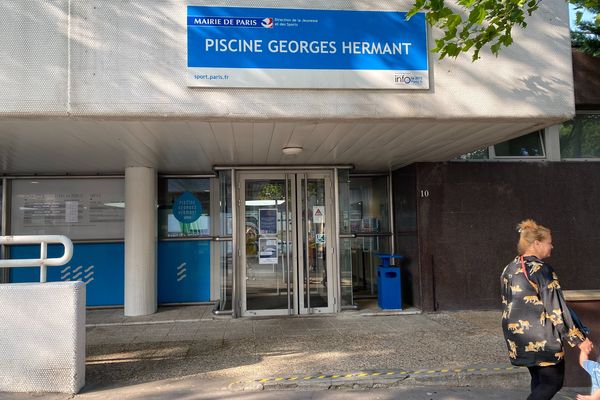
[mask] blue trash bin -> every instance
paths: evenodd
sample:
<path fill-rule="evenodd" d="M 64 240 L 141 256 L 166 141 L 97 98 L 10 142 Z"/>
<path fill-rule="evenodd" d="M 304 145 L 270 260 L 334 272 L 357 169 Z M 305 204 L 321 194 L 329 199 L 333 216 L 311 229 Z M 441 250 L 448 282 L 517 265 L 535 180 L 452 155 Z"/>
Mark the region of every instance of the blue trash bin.
<path fill-rule="evenodd" d="M 402 309 L 401 273 L 400 266 L 390 266 L 390 259 L 398 259 L 403 261 L 404 257 L 399 255 L 385 254 L 376 254 L 380 257 L 381 263 L 378 267 L 377 271 L 378 287 L 378 304 L 381 309 Z"/>

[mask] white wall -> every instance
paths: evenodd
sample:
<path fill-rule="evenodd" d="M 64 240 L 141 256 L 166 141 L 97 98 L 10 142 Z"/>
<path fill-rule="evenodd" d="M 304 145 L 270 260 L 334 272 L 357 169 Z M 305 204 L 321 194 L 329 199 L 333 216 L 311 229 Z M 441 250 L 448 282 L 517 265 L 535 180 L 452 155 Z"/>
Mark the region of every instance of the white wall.
<path fill-rule="evenodd" d="M 87 0 L 1 2 L 0 10 L 0 115 L 55 115 L 125 117 L 176 117 L 241 119 L 308 118 L 312 119 L 379 118 L 475 119 L 484 118 L 507 119 L 530 118 L 567 119 L 574 113 L 567 3 L 562 0 L 549 0 L 540 3 L 540 10 L 529 20 L 527 30 L 514 32 L 515 44 L 498 57 L 483 52 L 483 60 L 473 63 L 468 55 L 441 61 L 431 55 L 431 89 L 424 91 L 380 90 L 345 90 L 194 89 L 186 87 L 186 0 L 110 0 L 91 2 Z M 245 6 L 266 7 L 380 10 L 408 10 L 411 1 L 332 1 L 266 0 L 238 3 Z M 237 5 L 231 1 L 219 0 L 209 5 Z"/>
<path fill-rule="evenodd" d="M 0 392 L 51 392 L 76 393 L 85 385 L 85 284 L 81 282 L 51 282 L 47 283 L 0 284 L 0 384 Z"/>

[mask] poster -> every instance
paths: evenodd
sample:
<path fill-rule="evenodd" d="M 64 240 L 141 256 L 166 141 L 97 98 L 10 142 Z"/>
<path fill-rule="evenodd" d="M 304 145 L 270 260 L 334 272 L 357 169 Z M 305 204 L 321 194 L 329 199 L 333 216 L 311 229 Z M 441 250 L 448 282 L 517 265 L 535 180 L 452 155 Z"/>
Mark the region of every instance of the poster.
<path fill-rule="evenodd" d="M 58 234 L 65 235 L 73 240 L 120 239 L 124 237 L 124 182 L 123 178 L 71 179 L 53 178 L 49 179 L 15 179 L 12 184 L 12 198 L 10 214 L 11 233 L 15 235 L 33 235 Z"/>
<path fill-rule="evenodd" d="M 259 264 L 277 264 L 278 260 L 277 238 L 259 238 Z"/>
<path fill-rule="evenodd" d="M 268 209 L 259 209 L 259 235 L 277 235 L 278 231 L 277 221 L 278 217 L 278 212 L 276 208 Z"/>
<path fill-rule="evenodd" d="M 173 214 L 177 220 L 181 223 L 185 223 L 189 224 L 194 222 L 199 219 L 202 214 L 203 209 L 200 201 L 190 192 L 186 191 L 175 199 L 172 208 Z"/>

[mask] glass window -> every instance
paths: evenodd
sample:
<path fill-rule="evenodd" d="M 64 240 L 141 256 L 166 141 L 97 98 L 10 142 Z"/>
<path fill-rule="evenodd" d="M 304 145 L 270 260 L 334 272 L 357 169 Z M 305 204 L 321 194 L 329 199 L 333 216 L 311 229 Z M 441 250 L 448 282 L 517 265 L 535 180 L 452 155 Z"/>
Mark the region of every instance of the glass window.
<path fill-rule="evenodd" d="M 509 140 L 495 145 L 494 149 L 496 157 L 543 157 L 545 156 L 542 138 L 542 131 L 537 131 L 532 133 Z"/>
<path fill-rule="evenodd" d="M 339 234 L 350 234 L 350 224 L 349 217 L 350 219 L 349 206 L 349 187 L 350 181 L 349 172 L 347 169 L 338 170 L 338 192 L 339 214 Z"/>
<path fill-rule="evenodd" d="M 485 160 L 489 159 L 489 149 L 488 147 L 484 147 L 462 155 L 458 156 L 455 160 L 461 161 L 464 160 Z"/>
<path fill-rule="evenodd" d="M 560 129 L 559 136 L 560 140 L 561 158 L 600 158 L 600 114 L 578 114 L 574 119 L 563 123 Z"/>
<path fill-rule="evenodd" d="M 355 233 L 373 233 L 390 232 L 389 218 L 388 176 L 368 177 L 355 177 L 351 176 L 349 186 L 349 201 L 348 220 L 350 227 L 350 232 Z"/>
<path fill-rule="evenodd" d="M 124 180 L 120 178 L 74 179 L 64 179 L 17 179 L 12 182 L 12 195 L 10 219 L 11 235 L 64 235 L 74 240 L 124 239 Z"/>
<path fill-rule="evenodd" d="M 233 278 L 233 244 L 230 240 L 226 241 L 216 242 L 216 246 L 220 255 L 219 260 L 219 275 L 217 279 L 218 283 L 219 296 L 218 309 L 222 311 L 225 310 L 232 310 Z M 220 205 L 220 216 L 218 232 L 220 236 L 231 237 L 233 232 L 232 219 L 232 193 L 231 170 L 221 170 L 218 174 Z"/>
<path fill-rule="evenodd" d="M 0 179 L 0 234 L 2 234 L 3 220 L 4 213 L 3 210 L 3 203 L 2 199 L 3 199 L 2 193 L 3 193 L 2 179 Z"/>
<path fill-rule="evenodd" d="M 159 211 L 158 215 L 159 225 L 159 238 L 188 238 L 210 236 L 210 178 L 161 178 L 159 182 Z"/>
<path fill-rule="evenodd" d="M 339 171 L 340 235 L 354 234 L 355 238 L 341 237 L 340 242 L 340 256 L 341 302 L 342 306 L 352 306 L 355 298 L 362 296 L 370 297 L 377 294 L 376 269 L 380 259 L 376 254 L 382 252 L 391 252 L 390 233 L 391 229 L 390 225 L 388 176 L 349 175 L 347 171 Z"/>
<path fill-rule="evenodd" d="M 227 170 L 219 171 L 219 182 L 220 204 L 220 221 L 219 234 L 223 236 L 230 236 L 233 234 L 232 219 L 232 194 L 231 171 Z"/>

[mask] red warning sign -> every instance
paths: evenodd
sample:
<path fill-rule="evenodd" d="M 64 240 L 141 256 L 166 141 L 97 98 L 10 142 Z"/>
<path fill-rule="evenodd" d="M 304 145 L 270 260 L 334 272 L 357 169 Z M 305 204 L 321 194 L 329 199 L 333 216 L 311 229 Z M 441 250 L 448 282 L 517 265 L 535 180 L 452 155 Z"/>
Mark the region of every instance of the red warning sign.
<path fill-rule="evenodd" d="M 325 206 L 313 206 L 313 223 L 324 223 L 325 213 Z"/>

